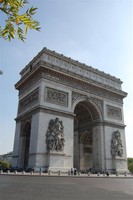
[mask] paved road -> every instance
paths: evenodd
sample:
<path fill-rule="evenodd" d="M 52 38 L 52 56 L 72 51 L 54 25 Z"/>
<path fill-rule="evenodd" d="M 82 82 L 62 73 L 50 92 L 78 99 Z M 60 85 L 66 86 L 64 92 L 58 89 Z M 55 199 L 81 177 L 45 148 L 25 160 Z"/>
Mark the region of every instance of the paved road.
<path fill-rule="evenodd" d="M 81 177 L 63 177 L 31 176 L 18 176 L 0 175 L 0 200 L 133 200 L 133 179 L 123 178 L 101 178 Z"/>

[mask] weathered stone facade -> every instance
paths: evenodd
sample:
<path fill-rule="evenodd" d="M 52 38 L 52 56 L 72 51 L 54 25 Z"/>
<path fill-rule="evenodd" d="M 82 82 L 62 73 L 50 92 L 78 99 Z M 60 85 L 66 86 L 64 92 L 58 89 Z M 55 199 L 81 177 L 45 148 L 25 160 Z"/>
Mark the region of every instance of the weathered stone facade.
<path fill-rule="evenodd" d="M 125 140 L 125 129 L 123 113 L 123 99 L 128 95 L 121 88 L 121 80 L 84 64 L 45 48 L 21 71 L 21 78 L 15 86 L 19 93 L 19 101 L 18 112 L 16 120 L 16 130 L 14 143 L 13 160 L 14 167 L 23 168 L 33 168 L 37 170 L 41 169 L 46 170 L 50 169 L 54 171 L 59 170 L 66 171 L 73 167 L 83 170 L 91 169 L 95 171 L 127 171 L 126 145 Z M 116 139 L 119 134 L 119 140 Z"/>

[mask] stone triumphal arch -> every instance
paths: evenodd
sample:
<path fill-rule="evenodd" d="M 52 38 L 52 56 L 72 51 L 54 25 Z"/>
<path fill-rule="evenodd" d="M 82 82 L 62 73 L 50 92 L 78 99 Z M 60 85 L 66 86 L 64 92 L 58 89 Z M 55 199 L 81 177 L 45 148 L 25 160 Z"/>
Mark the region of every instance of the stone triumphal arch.
<path fill-rule="evenodd" d="M 19 93 L 19 97 L 18 112 L 16 120 L 16 129 L 14 142 L 13 161 L 13 166 L 20 168 L 34 168 L 34 170 L 47 170 L 58 171 L 56 170 L 66 171 L 73 167 L 82 170 L 107 171 L 127 171 L 127 165 L 124 118 L 123 113 L 123 100 L 127 95 L 121 88 L 122 82 L 120 79 L 105 73 L 53 51 L 44 48 L 20 73 L 21 77 L 15 86 Z"/>

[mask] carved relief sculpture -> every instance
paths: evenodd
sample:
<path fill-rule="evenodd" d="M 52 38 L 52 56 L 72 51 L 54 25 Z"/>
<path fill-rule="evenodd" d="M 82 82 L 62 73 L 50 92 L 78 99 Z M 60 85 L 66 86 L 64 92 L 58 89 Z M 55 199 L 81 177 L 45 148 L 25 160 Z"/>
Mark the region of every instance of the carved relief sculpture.
<path fill-rule="evenodd" d="M 84 95 L 76 92 L 72 92 L 72 102 L 73 102 L 77 99 L 84 96 Z"/>
<path fill-rule="evenodd" d="M 64 141 L 65 143 L 64 134 L 64 127 L 61 120 L 60 122 L 59 119 L 59 118 L 54 119 L 56 120 L 51 119 L 53 120 L 50 120 L 48 128 L 46 135 L 46 140 L 47 150 L 48 152 L 53 151 L 62 151 L 64 148 Z"/>
<path fill-rule="evenodd" d="M 20 99 L 19 106 L 19 112 L 23 111 L 24 110 L 30 106 L 38 102 L 39 94 L 39 88 L 38 88 L 32 92 L 21 100 Z"/>
<path fill-rule="evenodd" d="M 65 92 L 64 92 L 50 88 L 46 88 L 46 101 L 49 102 L 57 104 L 63 106 L 67 106 L 68 104 L 68 94 Z"/>
<path fill-rule="evenodd" d="M 120 120 L 122 120 L 122 116 L 121 109 L 119 108 L 107 105 L 107 116 L 114 119 L 114 118 Z"/>
<path fill-rule="evenodd" d="M 121 137 L 121 135 L 118 129 L 116 132 L 115 130 L 112 134 L 111 147 L 111 153 L 113 157 L 117 157 L 118 156 L 122 157 L 123 155 L 123 147 Z"/>

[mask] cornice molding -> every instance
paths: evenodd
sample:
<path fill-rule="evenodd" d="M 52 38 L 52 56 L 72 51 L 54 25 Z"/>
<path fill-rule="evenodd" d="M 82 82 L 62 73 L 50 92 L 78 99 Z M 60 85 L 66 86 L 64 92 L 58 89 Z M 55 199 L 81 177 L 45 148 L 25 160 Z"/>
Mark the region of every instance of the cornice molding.
<path fill-rule="evenodd" d="M 31 117 L 32 115 L 36 113 L 41 112 L 52 114 L 54 115 L 65 116 L 69 117 L 73 119 L 75 115 L 74 113 L 61 110 L 53 108 L 51 108 L 43 106 L 35 106 L 34 108 L 27 110 L 21 113 L 16 117 L 18 118 L 15 118 L 16 122 L 22 120 L 24 120 Z"/>
<path fill-rule="evenodd" d="M 57 58 L 58 58 L 69 63 L 71 63 L 82 68 L 83 69 L 91 71 L 95 73 L 103 76 L 108 78 L 112 80 L 114 80 L 121 84 L 123 82 L 118 78 L 116 78 L 116 77 L 106 73 L 97 69 L 92 67 L 93 66 L 89 66 L 84 63 L 82 63 L 69 57 L 65 56 L 64 55 L 51 50 L 46 48 L 45 46 L 34 58 L 30 61 L 20 73 L 22 75 L 27 69 L 28 68 L 32 66 L 30 65 L 33 65 L 36 60 L 37 62 L 37 58 L 38 59 L 44 54 L 48 54 L 46 55 L 51 56 Z"/>
<path fill-rule="evenodd" d="M 73 76 L 69 74 L 66 74 L 57 70 L 51 69 L 45 64 L 41 62 L 41 65 L 39 62 L 38 65 L 35 71 L 32 72 L 32 78 L 29 76 L 23 80 L 20 80 L 16 85 L 16 87 L 18 90 L 27 83 L 27 87 L 29 86 L 29 82 L 27 81 L 34 82 L 32 83 L 33 85 L 35 81 L 30 81 L 33 79 L 31 78 L 38 79 L 38 80 L 42 78 L 44 79 L 51 80 L 54 82 L 69 86 L 69 87 L 78 89 L 79 90 L 84 91 L 88 93 L 94 94 L 120 103 L 124 103 L 122 99 L 127 96 L 127 93 L 117 89 L 111 88 L 107 86 L 94 82 L 93 83 L 82 79 L 83 78 L 78 78 Z"/>

